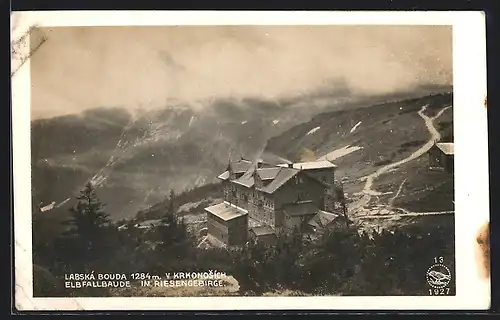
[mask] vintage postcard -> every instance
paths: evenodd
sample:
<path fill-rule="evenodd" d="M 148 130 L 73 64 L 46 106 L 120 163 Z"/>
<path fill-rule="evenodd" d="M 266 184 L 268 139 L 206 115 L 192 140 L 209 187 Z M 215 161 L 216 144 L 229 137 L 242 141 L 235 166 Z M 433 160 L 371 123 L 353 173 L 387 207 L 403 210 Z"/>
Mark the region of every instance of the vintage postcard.
<path fill-rule="evenodd" d="M 490 284 L 487 239 L 479 238 L 489 221 L 488 157 L 486 91 L 485 16 L 479 12 L 81 12 L 16 12 L 12 14 L 12 84 L 15 257 L 15 307 L 19 310 L 198 310 L 486 309 L 490 305 Z"/>

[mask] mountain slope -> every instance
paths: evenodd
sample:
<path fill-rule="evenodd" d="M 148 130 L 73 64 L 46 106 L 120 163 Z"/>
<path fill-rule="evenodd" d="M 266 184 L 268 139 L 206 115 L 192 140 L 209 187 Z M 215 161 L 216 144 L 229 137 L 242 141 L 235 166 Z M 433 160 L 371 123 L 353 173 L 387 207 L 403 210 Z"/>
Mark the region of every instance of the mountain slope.
<path fill-rule="evenodd" d="M 298 100 L 285 103 L 255 99 L 218 99 L 205 106 L 175 105 L 157 110 L 141 111 L 133 115 L 124 110 L 116 108 L 110 109 L 100 108 L 76 115 L 32 121 L 32 194 L 34 212 L 52 202 L 59 203 L 71 197 L 64 207 L 52 209 L 50 215 L 58 215 L 54 211 L 67 211 L 67 206 L 74 204 L 74 197 L 86 181 L 91 180 L 98 188 L 98 193 L 113 219 L 132 217 L 139 211 L 163 199 L 171 188 L 178 192 L 214 181 L 217 173 L 226 166 L 229 155 L 236 158 L 240 156 L 253 157 L 260 155 L 268 138 L 278 134 L 296 124 L 308 119 L 324 107 L 320 105 L 309 108 L 294 107 L 302 102 Z"/>
<path fill-rule="evenodd" d="M 432 138 L 424 120 L 418 113 L 425 105 L 424 115 L 433 116 L 452 104 L 452 93 L 441 93 L 414 99 L 379 104 L 370 107 L 330 112 L 318 115 L 310 121 L 297 126 L 268 141 L 265 150 L 295 161 L 326 158 L 337 165 L 337 177 L 343 181 L 345 191 L 353 201 L 358 200 L 366 184 L 366 177 L 386 165 L 403 160 L 427 143 Z M 387 203 L 394 197 L 404 181 L 403 190 L 396 199 L 390 201 L 393 205 L 416 211 L 430 211 L 453 210 L 453 176 L 443 172 L 428 171 L 426 155 L 422 155 L 412 160 L 390 169 L 374 179 L 372 189 L 383 192 L 366 204 Z M 453 141 L 452 122 L 452 107 L 445 110 L 434 122 L 441 135 L 441 141 Z"/>
<path fill-rule="evenodd" d="M 339 130 L 320 129 L 302 140 L 306 132 L 326 121 L 330 121 L 330 126 L 339 126 L 329 113 L 323 113 L 311 120 L 313 116 L 326 111 L 337 110 L 339 115 L 349 115 L 349 121 L 342 121 L 342 133 L 361 120 L 365 122 L 359 125 L 352 134 L 344 137 L 343 143 L 356 143 L 368 147 L 370 143 L 363 144 L 366 118 L 371 120 L 375 117 L 370 114 L 374 102 L 395 99 L 398 95 L 374 97 L 351 97 L 347 94 L 333 90 L 321 90 L 315 93 L 284 99 L 278 101 L 252 98 L 238 99 L 215 99 L 202 105 L 190 105 L 176 104 L 157 110 L 143 110 L 132 114 L 120 108 L 100 108 L 76 115 L 37 120 L 32 122 L 32 194 L 34 213 L 40 208 L 55 202 L 54 208 L 42 214 L 49 216 L 66 215 L 68 207 L 74 204 L 74 197 L 86 181 L 91 180 L 96 184 L 98 194 L 113 219 L 133 217 L 137 212 L 163 200 L 171 188 L 179 192 L 215 181 L 217 174 L 226 166 L 229 156 L 261 157 L 281 162 L 297 158 L 299 147 L 309 147 L 317 153 L 329 151 L 340 142 L 336 137 Z M 264 151 L 267 140 L 293 127 L 282 144 L 279 138 L 269 140 L 268 148 Z M 374 112 L 376 118 L 387 120 L 383 113 Z M 290 133 L 297 135 L 298 139 L 289 139 Z M 70 198 L 64 205 L 56 206 Z"/>
<path fill-rule="evenodd" d="M 428 166 L 428 159 L 425 152 L 434 136 L 430 132 L 425 119 L 436 128 L 442 142 L 453 141 L 453 123 L 452 94 L 444 93 L 412 99 L 323 113 L 268 140 L 264 153 L 272 154 L 278 158 L 285 158 L 296 161 L 330 158 L 337 166 L 337 178 L 341 180 L 349 202 L 349 215 L 355 222 L 360 224 L 360 229 L 371 230 L 404 226 L 417 223 L 434 224 L 449 224 L 454 222 L 449 215 L 439 213 L 453 211 L 454 183 L 453 175 L 443 172 L 429 171 Z M 180 204 L 188 203 L 192 205 L 189 215 L 203 220 L 203 203 L 217 197 L 215 192 L 210 193 L 197 188 L 190 197 L 183 200 L 179 199 Z M 162 215 L 162 209 L 167 202 L 161 202 L 137 215 L 138 220 L 156 219 Z M 366 177 L 373 175 L 373 180 L 368 185 Z"/>

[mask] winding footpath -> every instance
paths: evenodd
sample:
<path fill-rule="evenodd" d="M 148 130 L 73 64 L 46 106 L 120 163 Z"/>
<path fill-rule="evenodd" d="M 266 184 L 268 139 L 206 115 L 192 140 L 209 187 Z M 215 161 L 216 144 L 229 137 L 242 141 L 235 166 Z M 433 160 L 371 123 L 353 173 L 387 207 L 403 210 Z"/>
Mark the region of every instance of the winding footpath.
<path fill-rule="evenodd" d="M 451 105 L 440 110 L 434 117 L 430 117 L 424 114 L 425 111 L 429 105 L 424 105 L 417 113 L 425 122 L 425 124 L 431 136 L 428 142 L 405 159 L 386 165 L 380 168 L 373 173 L 365 177 L 366 181 L 365 185 L 362 191 L 364 195 L 356 204 L 353 208 L 355 210 L 368 204 L 372 196 L 379 196 L 384 194 L 373 189 L 373 183 L 376 178 L 392 169 L 393 169 L 401 165 L 418 158 L 428 152 L 431 147 L 442 137 L 434 125 L 434 121 L 438 118 L 448 109 L 452 107 Z M 429 214 L 431 213 L 422 213 L 419 215 Z"/>

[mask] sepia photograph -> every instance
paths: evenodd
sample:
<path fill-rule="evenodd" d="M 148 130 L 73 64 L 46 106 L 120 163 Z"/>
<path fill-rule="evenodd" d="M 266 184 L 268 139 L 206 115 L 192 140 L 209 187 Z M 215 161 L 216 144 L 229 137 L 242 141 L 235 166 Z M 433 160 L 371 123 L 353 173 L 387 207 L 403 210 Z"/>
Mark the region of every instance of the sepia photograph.
<path fill-rule="evenodd" d="M 30 92 L 23 99 L 27 102 L 29 155 L 25 155 L 30 166 L 23 199 L 31 199 L 31 211 L 23 213 L 31 224 L 22 233 L 30 242 L 30 291 L 33 298 L 284 297 L 431 297 L 437 299 L 457 296 L 458 214 L 457 177 L 464 166 L 455 165 L 455 144 L 457 105 L 455 78 L 454 30 L 452 24 L 290 24 L 200 25 L 34 25 L 24 32 L 30 37 L 11 51 L 20 57 L 10 76 L 25 72 Z"/>

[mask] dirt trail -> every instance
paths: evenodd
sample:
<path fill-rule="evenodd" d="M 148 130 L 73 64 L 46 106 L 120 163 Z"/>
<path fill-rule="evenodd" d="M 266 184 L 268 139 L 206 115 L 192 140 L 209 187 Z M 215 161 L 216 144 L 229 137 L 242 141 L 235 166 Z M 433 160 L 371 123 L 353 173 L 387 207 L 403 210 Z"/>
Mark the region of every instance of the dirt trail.
<path fill-rule="evenodd" d="M 406 182 L 407 178 L 405 178 L 398 189 L 398 190 L 395 195 L 395 196 L 390 199 L 388 204 L 390 205 L 388 206 L 393 206 L 393 204 L 396 199 L 400 194 L 403 188 L 404 183 Z"/>
<path fill-rule="evenodd" d="M 439 215 L 444 215 L 453 213 L 453 211 L 442 211 L 438 212 L 411 212 L 403 214 L 398 214 L 378 215 L 370 215 L 359 217 L 362 219 L 374 219 L 393 218 L 414 217 L 422 216 Z"/>
<path fill-rule="evenodd" d="M 365 207 L 369 202 L 372 196 L 379 196 L 384 194 L 373 189 L 373 183 L 376 178 L 385 173 L 408 162 L 418 158 L 426 153 L 434 144 L 436 142 L 440 140 L 441 136 L 440 134 L 434 125 L 434 121 L 441 116 L 443 112 L 452 107 L 453 106 L 448 106 L 440 110 L 434 117 L 430 117 L 424 114 L 425 111 L 429 105 L 424 105 L 417 113 L 425 122 L 425 124 L 431 136 L 428 142 L 405 159 L 386 165 L 380 168 L 373 173 L 365 177 L 366 180 L 365 185 L 362 191 L 363 197 L 350 206 L 350 210 L 356 211 L 358 209 Z M 431 213 L 410 213 L 415 214 L 425 215 Z"/>
<path fill-rule="evenodd" d="M 424 112 L 429 105 L 424 105 L 418 112 L 419 116 L 423 118 L 425 122 L 426 126 L 430 133 L 431 137 L 427 143 L 423 146 L 414 152 L 408 157 L 397 162 L 392 163 L 384 166 L 379 169 L 366 177 L 366 182 L 362 193 L 373 196 L 382 195 L 382 193 L 372 189 L 373 181 L 382 174 L 392 169 L 415 159 L 421 156 L 427 152 L 434 144 L 437 141 L 441 138 L 440 134 L 434 126 L 434 120 L 441 116 L 442 113 L 452 106 L 449 106 L 444 108 L 437 114 L 433 117 L 429 117 L 424 114 Z"/>

